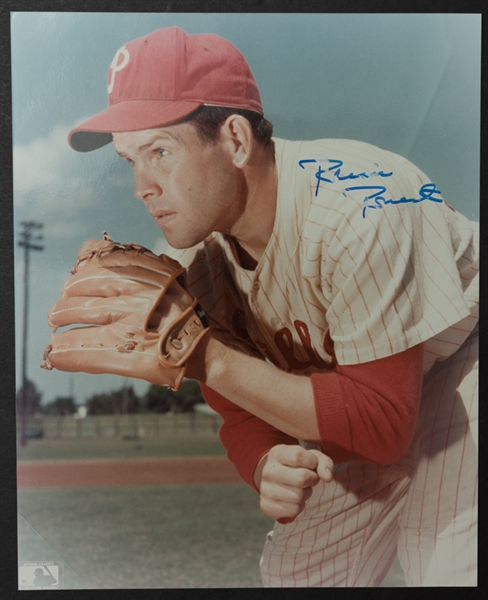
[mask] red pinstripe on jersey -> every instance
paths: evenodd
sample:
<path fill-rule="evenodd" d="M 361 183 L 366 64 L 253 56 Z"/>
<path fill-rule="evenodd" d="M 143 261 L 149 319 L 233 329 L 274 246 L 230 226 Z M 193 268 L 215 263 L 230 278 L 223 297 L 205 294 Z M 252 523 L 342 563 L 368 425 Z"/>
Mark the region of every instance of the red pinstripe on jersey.
<path fill-rule="evenodd" d="M 178 257 L 189 267 L 190 285 L 214 323 L 234 334 L 233 323 L 236 311 L 243 314 L 253 343 L 281 368 L 309 373 L 320 369 L 321 361 L 309 360 L 310 352 L 327 363 L 331 360 L 324 347 L 325 334 L 330 329 L 339 365 L 365 362 L 402 351 L 425 340 L 425 371 L 454 352 L 464 341 L 477 320 L 477 243 L 474 224 L 442 205 L 427 203 L 385 207 L 366 220 L 361 217 L 362 198 L 342 194 L 344 185 L 323 185 L 315 197 L 314 172 L 302 171 L 297 160 L 307 157 L 327 158 L 340 157 L 349 172 L 368 171 L 373 161 L 394 175 L 387 185 L 392 197 L 415 194 L 419 185 L 429 179 L 403 158 L 358 142 L 335 140 L 312 142 L 284 142 L 276 140 L 276 157 L 280 177 L 278 207 L 275 229 L 264 255 L 254 272 L 243 269 L 237 264 L 230 244 L 220 235 L 213 235 L 198 249 L 192 249 Z M 450 257 L 449 244 L 455 249 L 457 265 L 462 266 L 463 290 L 459 290 L 459 273 L 452 268 L 452 260 L 440 261 L 440 249 L 444 247 Z M 279 330 L 286 332 L 286 354 L 274 334 Z M 308 349 L 296 328 L 298 322 L 305 324 Z"/>
<path fill-rule="evenodd" d="M 425 174 L 404 158 L 361 142 L 346 140 L 320 140 L 312 142 L 287 142 L 275 140 L 275 155 L 279 178 L 277 215 L 272 237 L 254 272 L 240 267 L 228 239 L 217 233 L 196 248 L 172 254 L 189 268 L 189 284 L 213 322 L 249 351 L 256 348 L 280 368 L 312 375 L 332 362 L 323 341 L 330 332 L 339 365 L 364 363 L 400 353 L 424 341 L 424 370 L 426 381 L 435 381 L 443 367 L 449 364 L 452 369 L 444 400 L 440 384 L 425 396 L 442 415 L 447 432 L 455 432 L 463 421 L 458 408 L 446 425 L 444 412 L 456 396 L 454 376 L 463 378 L 459 393 L 469 415 L 476 397 L 470 369 L 461 370 L 459 360 L 478 319 L 478 226 L 443 203 L 425 201 L 383 205 L 364 212 L 364 192 L 345 189 L 359 185 L 383 185 L 385 199 L 418 198 L 420 187 L 430 181 Z M 425 408 L 411 450 L 394 465 L 381 467 L 357 461 L 339 467 L 334 485 L 317 487 L 302 516 L 294 523 L 276 528 L 264 554 L 262 568 L 267 585 L 377 585 L 390 564 L 398 533 L 396 522 L 401 516 L 400 557 L 409 582 L 435 582 L 435 569 L 445 581 L 447 571 L 457 572 L 457 581 L 467 581 L 475 563 L 474 552 L 457 568 L 439 547 L 453 548 L 443 539 L 439 542 L 422 531 L 426 522 L 440 523 L 438 498 L 470 499 L 468 525 L 457 515 L 450 535 L 473 539 L 473 500 L 472 453 L 462 449 L 456 454 L 457 470 L 450 469 L 449 447 L 433 456 L 421 440 L 439 440 L 435 415 L 428 420 Z M 375 168 L 394 174 L 390 177 L 355 178 L 316 183 L 317 163 L 308 163 L 301 169 L 299 160 L 342 160 L 344 174 L 372 173 Z M 448 567 L 427 565 L 425 544 L 432 544 Z M 235 314 L 242 314 L 248 334 L 235 330 Z M 465 424 L 461 437 L 467 445 L 472 429 Z M 419 511 L 421 523 L 411 524 L 414 512 Z M 437 501 L 431 499 L 430 486 L 436 486 Z M 419 447 L 431 457 L 423 462 Z M 458 487 L 450 495 L 452 483 Z"/>
<path fill-rule="evenodd" d="M 406 575 L 406 586 L 476 586 L 476 521 L 477 439 L 476 419 L 477 407 L 477 336 L 472 334 L 459 351 L 442 364 L 436 366 L 426 375 L 423 405 L 416 434 L 409 449 L 395 464 L 383 466 L 357 461 L 338 466 L 333 484 L 317 486 L 304 512 L 292 525 L 276 525 L 265 546 L 261 565 L 265 586 L 308 587 L 376 586 L 380 584 L 397 551 Z"/>

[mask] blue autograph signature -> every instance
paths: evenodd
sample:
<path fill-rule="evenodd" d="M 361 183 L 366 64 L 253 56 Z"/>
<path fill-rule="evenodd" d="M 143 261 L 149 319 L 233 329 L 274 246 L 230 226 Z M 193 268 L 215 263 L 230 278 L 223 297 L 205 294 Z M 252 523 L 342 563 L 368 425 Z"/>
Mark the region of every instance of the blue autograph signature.
<path fill-rule="evenodd" d="M 316 197 L 318 194 L 321 182 L 328 183 L 333 183 L 337 181 L 342 181 L 358 179 L 367 179 L 373 177 L 389 177 L 393 175 L 393 172 L 385 173 L 382 171 L 373 171 L 369 173 L 364 172 L 358 173 L 351 172 L 343 175 L 340 168 L 343 167 L 343 161 L 336 159 L 326 159 L 325 161 L 321 160 L 320 162 L 326 162 L 330 163 L 330 166 L 324 170 L 320 164 L 315 175 L 317 179 L 317 184 L 315 192 Z M 318 162 L 317 159 L 301 159 L 298 163 L 301 168 L 305 170 L 305 164 Z M 333 179 L 321 176 L 326 173 L 333 177 Z M 373 164 L 378 167 L 377 163 Z"/>
<path fill-rule="evenodd" d="M 381 209 L 385 206 L 409 203 L 419 203 L 427 200 L 439 203 L 443 203 L 444 201 L 434 183 L 428 183 L 421 186 L 419 190 L 419 197 L 409 198 L 403 197 L 399 199 L 385 198 L 384 194 L 388 189 L 384 186 L 374 186 L 370 185 L 360 186 L 345 187 L 342 193 L 345 197 L 347 192 L 351 192 L 369 190 L 373 192 L 364 196 L 364 202 L 367 203 L 362 210 L 362 215 L 365 219 L 367 209 Z M 350 172 L 346 174 L 342 174 L 343 161 L 336 159 L 303 159 L 297 162 L 301 168 L 305 170 L 305 165 L 309 163 L 330 163 L 329 167 L 324 170 L 320 164 L 315 174 L 317 181 L 315 192 L 315 196 L 317 196 L 322 182 L 332 184 L 337 182 L 378 177 L 386 178 L 392 176 L 393 172 L 385 172 L 381 170 L 377 171 L 356 173 Z M 322 176 L 326 172 L 330 178 Z M 378 167 L 378 163 L 374 163 L 375 167 Z"/>
<path fill-rule="evenodd" d="M 346 192 L 352 192 L 360 190 L 376 190 L 364 197 L 364 202 L 372 202 L 363 207 L 362 212 L 363 219 L 365 217 L 367 209 L 381 209 L 387 205 L 393 205 L 409 203 L 419 203 L 427 200 L 439 203 L 444 203 L 443 197 L 433 197 L 441 194 L 434 183 L 428 183 L 421 186 L 419 190 L 419 197 L 409 198 L 403 197 L 399 199 L 386 199 L 383 194 L 388 190 L 383 186 L 356 186 L 345 188 L 342 195 L 346 196 Z"/>

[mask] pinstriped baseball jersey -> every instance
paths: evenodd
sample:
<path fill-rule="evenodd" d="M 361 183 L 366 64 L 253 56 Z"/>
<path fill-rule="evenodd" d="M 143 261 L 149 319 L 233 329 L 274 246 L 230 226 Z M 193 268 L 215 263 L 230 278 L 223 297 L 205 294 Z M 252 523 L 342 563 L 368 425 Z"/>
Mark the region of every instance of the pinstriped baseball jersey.
<path fill-rule="evenodd" d="M 442 192 L 425 174 L 404 158 L 362 142 L 346 140 L 324 140 L 300 142 L 275 139 L 275 156 L 279 182 L 275 224 L 268 245 L 255 270 L 246 270 L 240 266 L 231 240 L 220 234 L 214 234 L 198 246 L 184 251 L 173 251 L 172 255 L 188 268 L 189 284 L 215 326 L 231 333 L 233 337 L 257 349 L 275 365 L 287 371 L 308 374 L 333 368 L 336 360 L 340 364 L 363 363 L 397 353 L 425 341 L 426 371 L 437 361 L 451 355 L 466 339 L 478 320 L 478 226 L 451 208 L 443 199 Z"/>

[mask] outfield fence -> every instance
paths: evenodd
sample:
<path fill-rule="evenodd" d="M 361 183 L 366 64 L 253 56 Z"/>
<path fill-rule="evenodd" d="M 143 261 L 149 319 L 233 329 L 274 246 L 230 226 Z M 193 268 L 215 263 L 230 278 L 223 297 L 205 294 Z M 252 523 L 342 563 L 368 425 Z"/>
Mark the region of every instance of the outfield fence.
<path fill-rule="evenodd" d="M 217 436 L 223 419 L 218 415 L 209 415 L 198 413 L 162 413 L 141 413 L 135 414 L 90 415 L 83 418 L 78 418 L 72 415 L 60 416 L 36 416 L 29 419 L 27 430 L 28 437 L 54 439 L 106 437 L 114 437 L 124 439 L 141 439 L 146 437 L 167 436 L 174 434 L 179 436 L 201 434 Z"/>

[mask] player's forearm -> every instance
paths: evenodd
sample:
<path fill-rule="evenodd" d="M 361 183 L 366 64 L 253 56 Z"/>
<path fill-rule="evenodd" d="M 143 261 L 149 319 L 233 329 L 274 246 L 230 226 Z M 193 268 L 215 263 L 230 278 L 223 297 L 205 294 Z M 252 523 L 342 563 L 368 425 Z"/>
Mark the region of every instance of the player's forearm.
<path fill-rule="evenodd" d="M 319 443 L 325 453 L 332 457 L 336 463 L 352 460 L 369 460 L 383 464 L 394 462 L 408 447 L 416 425 L 421 395 L 423 367 L 423 345 L 421 344 L 394 355 L 363 364 L 337 367 L 336 371 L 314 374 L 311 378 L 285 373 L 262 361 L 229 349 L 209 335 L 207 341 L 198 348 L 199 360 L 190 360 L 188 376 L 198 379 L 238 406 L 294 438 Z"/>
<path fill-rule="evenodd" d="M 315 408 L 312 384 L 309 378 L 284 372 L 259 359 L 247 356 L 226 347 L 209 336 L 206 347 L 203 369 L 199 373 L 190 365 L 188 375 L 198 379 L 234 403 L 292 437 L 308 441 L 318 442 L 320 438 Z"/>

